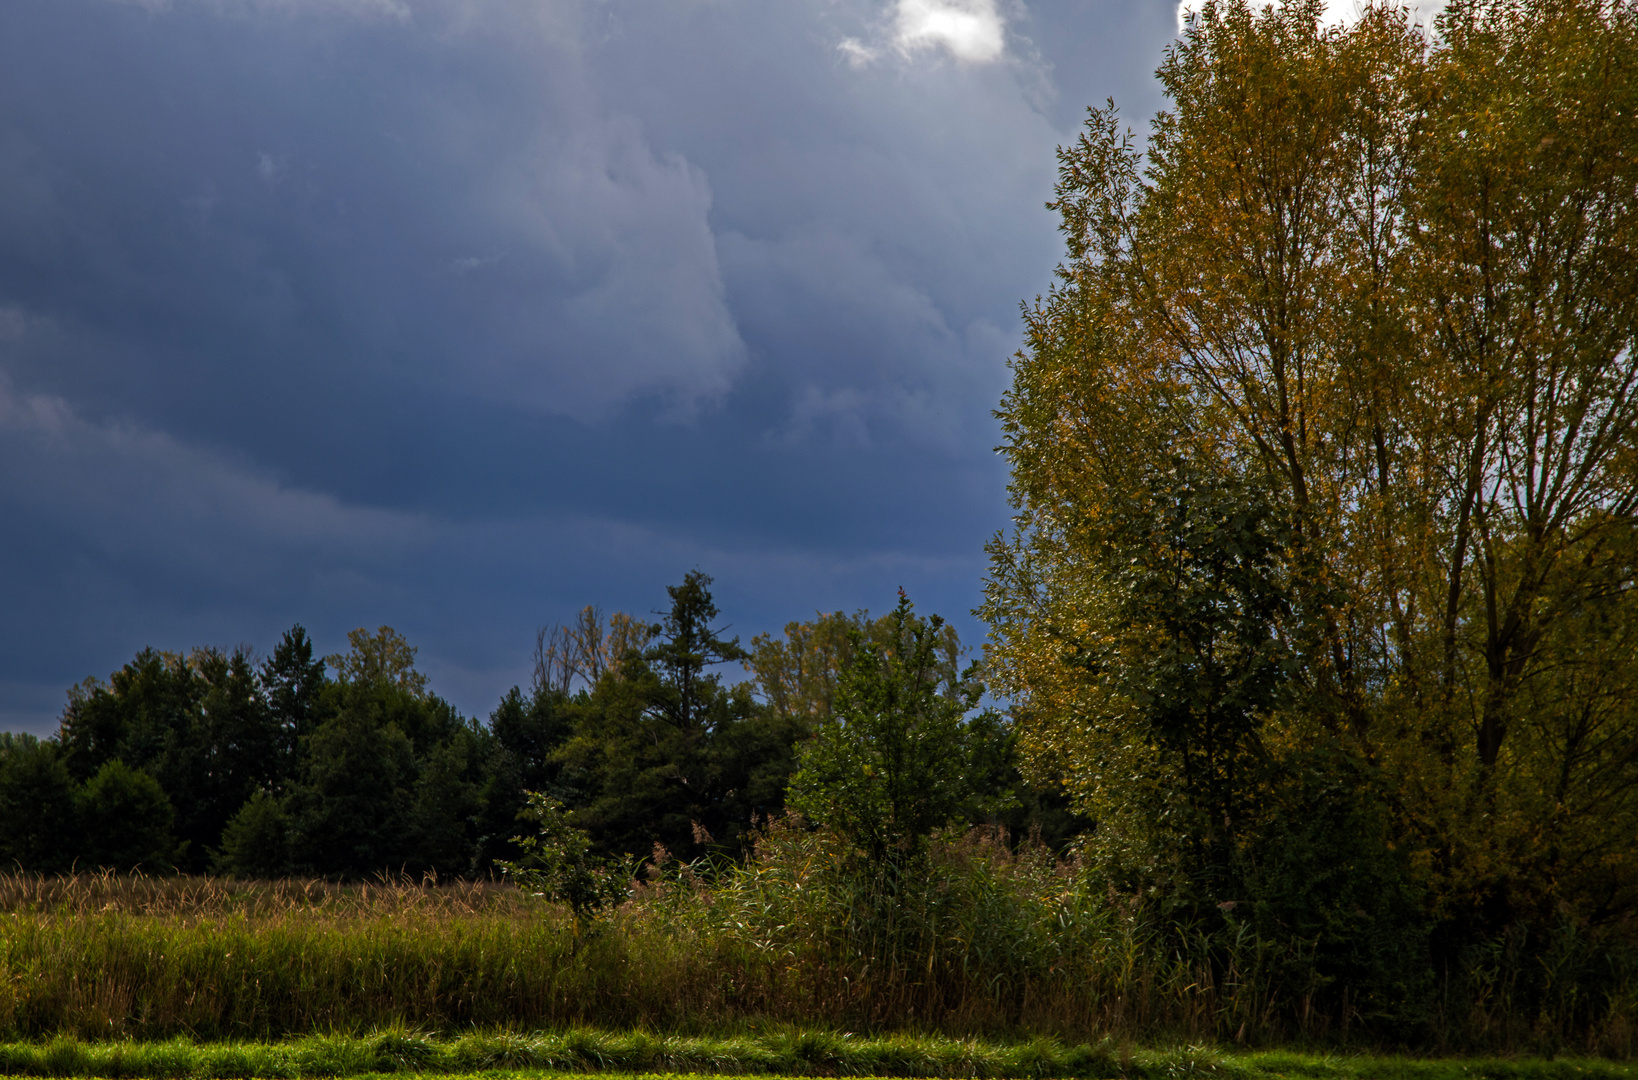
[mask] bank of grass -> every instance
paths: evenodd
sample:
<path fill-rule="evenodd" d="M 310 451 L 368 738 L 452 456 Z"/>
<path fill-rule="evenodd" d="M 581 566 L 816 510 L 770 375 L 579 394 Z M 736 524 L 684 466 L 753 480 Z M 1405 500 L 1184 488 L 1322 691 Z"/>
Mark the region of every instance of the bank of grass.
<path fill-rule="evenodd" d="M 1207 1077 L 1236 1080 L 1636 1080 L 1638 1066 L 1586 1059 L 1421 1059 L 1385 1056 L 1312 1055 L 1287 1052 L 1225 1052 L 1197 1045 L 1142 1050 L 1109 1043 L 1070 1045 L 1046 1037 L 1010 1043 L 903 1034 L 877 1038 L 791 1030 L 722 1038 L 669 1036 L 578 1029 L 556 1034 L 472 1033 L 443 1040 L 401 1030 L 358 1036 L 311 1036 L 278 1042 L 200 1043 L 179 1039 L 160 1042 L 86 1042 L 64 1037 L 38 1042 L 0 1044 L 0 1074 L 45 1077 L 95 1077 L 170 1080 L 185 1078 L 248 1078 L 356 1077 L 388 1074 L 438 1076 L 597 1074 L 609 1076 L 822 1076 L 962 1078 L 1096 1078 L 1100 1080 L 1182 1080 Z"/>
<path fill-rule="evenodd" d="M 268 882 L 96 875 L 56 878 L 0 875 L 0 1036 L 32 1047 L 96 1045 L 163 1048 L 171 1038 L 290 1048 L 292 1038 L 334 1033 L 337 1040 L 386 1029 L 437 1033 L 458 1047 L 481 1031 L 643 1030 L 699 1040 L 743 1030 L 818 1029 L 897 1039 L 905 1031 L 1011 1040 L 1001 1045 L 1077 1045 L 1090 1038 L 1142 1045 L 1412 1047 L 1437 1053 L 1580 1054 L 1630 1060 L 1638 1030 L 1638 977 L 1595 940 L 1571 939 L 1543 979 L 1530 953 L 1497 952 L 1411 1002 L 1318 981 L 1300 955 L 1243 934 L 1181 933 L 1136 900 L 1091 887 L 1072 865 L 975 835 L 945 843 L 916 881 L 866 884 L 823 870 L 834 862 L 814 833 L 772 834 L 761 858 L 706 879 L 690 866 L 648 883 L 591 935 L 578 935 L 568 914 L 498 884 Z M 756 1072 L 754 1058 L 654 1060 L 641 1068 Z M 531 1068 L 569 1067 L 543 1058 Z"/>

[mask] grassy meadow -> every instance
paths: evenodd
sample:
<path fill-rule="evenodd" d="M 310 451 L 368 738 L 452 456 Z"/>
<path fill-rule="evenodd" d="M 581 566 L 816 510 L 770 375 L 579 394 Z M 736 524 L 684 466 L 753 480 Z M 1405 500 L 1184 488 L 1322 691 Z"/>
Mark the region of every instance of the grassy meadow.
<path fill-rule="evenodd" d="M 1246 935 L 1181 935 L 1137 900 L 1094 890 L 1072 864 L 982 831 L 941 839 L 915 881 L 860 883 L 832 872 L 823 834 L 773 830 L 755 861 L 714 871 L 675 862 L 594 927 L 580 934 L 568 912 L 498 883 L 268 881 L 130 875 L 0 876 L 0 1040 L 8 1041 L 0 1072 L 45 1074 L 89 1053 L 77 1070 L 117 1076 L 128 1061 L 188 1060 L 185 1072 L 214 1075 L 246 1053 L 258 1075 L 374 1070 L 369 1062 L 403 1042 L 399 1065 L 453 1072 L 505 1067 L 913 1075 L 1104 1075 L 1161 1068 L 1150 1047 L 1293 1048 L 1337 1052 L 1632 1058 L 1638 989 L 1614 956 L 1592 945 L 1561 963 L 1569 985 L 1543 985 L 1497 956 L 1457 974 L 1443 997 L 1461 1005 L 1427 1013 L 1406 1040 L 1385 1039 L 1369 1013 L 1381 1005 L 1337 986 L 1302 985 L 1302 960 Z"/>

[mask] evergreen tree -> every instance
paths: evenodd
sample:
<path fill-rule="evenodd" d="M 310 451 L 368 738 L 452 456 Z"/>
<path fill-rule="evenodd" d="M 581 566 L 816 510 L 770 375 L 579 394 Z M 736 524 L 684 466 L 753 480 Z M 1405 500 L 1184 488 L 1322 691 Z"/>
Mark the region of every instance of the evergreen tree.
<path fill-rule="evenodd" d="M 736 639 L 725 639 L 713 624 L 719 613 L 709 590 L 711 578 L 695 570 L 668 591 L 673 604 L 658 626 L 635 631 L 628 621 L 609 637 L 633 642 L 588 691 L 558 705 L 573 722 L 573 733 L 551 757 L 561 769 L 555 780 L 576 826 L 587 831 L 599 852 L 647 856 L 656 843 L 687 858 L 713 848 L 736 852 L 755 821 L 782 811 L 784 779 L 794 766 L 794 746 L 804 733 L 803 725 L 756 702 L 748 685 L 726 686 L 710 668 L 749 658 Z M 652 639 L 655 643 L 642 650 L 634 644 Z"/>
<path fill-rule="evenodd" d="M 316 725 L 319 702 L 326 680 L 324 660 L 314 657 L 313 645 L 303 626 L 297 624 L 285 633 L 258 673 L 260 688 L 271 716 L 279 731 L 280 782 L 275 788 L 281 788 L 294 774 L 301 739 L 312 732 Z"/>

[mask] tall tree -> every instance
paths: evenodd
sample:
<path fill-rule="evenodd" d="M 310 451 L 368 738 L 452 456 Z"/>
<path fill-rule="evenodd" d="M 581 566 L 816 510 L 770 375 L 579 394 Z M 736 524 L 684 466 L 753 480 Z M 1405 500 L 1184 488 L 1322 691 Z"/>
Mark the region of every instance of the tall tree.
<path fill-rule="evenodd" d="M 361 627 L 348 632 L 349 652 L 329 656 L 324 659 L 336 673 L 337 681 L 364 685 L 390 685 L 415 697 L 425 696 L 427 687 L 427 677 L 414 668 L 417 649 L 390 626 L 382 626 L 373 634 Z"/>
<path fill-rule="evenodd" d="M 272 653 L 262 665 L 258 674 L 261 691 L 280 734 L 279 754 L 283 762 L 281 775 L 287 779 L 294 768 L 301 739 L 312 732 L 315 725 L 320 695 L 325 685 L 325 662 L 314 656 L 313 644 L 304 627 L 298 623 L 285 633 Z"/>
<path fill-rule="evenodd" d="M 1306 664 L 1282 559 L 1291 537 L 1264 499 L 1241 483 L 1196 474 L 1181 459 L 1155 478 L 1146 498 L 1130 500 L 1108 519 L 1101 553 L 1110 605 L 1095 616 L 1103 650 L 1087 658 L 1106 695 L 1103 736 L 1108 760 L 1122 758 L 1123 743 L 1146 747 L 1149 761 L 1132 761 L 1122 807 L 1103 799 L 1099 816 L 1145 814 L 1158 841 L 1187 850 L 1186 875 L 1216 903 L 1238 896 L 1236 848 L 1255 830 L 1257 805 L 1268 784 L 1262 720 L 1284 701 L 1292 676 Z M 1150 798 L 1133 797 L 1147 786 Z"/>
<path fill-rule="evenodd" d="M 1289 608 L 1276 624 L 1306 646 L 1284 704 L 1255 712 L 1261 742 L 1285 756 L 1331 747 L 1368 767 L 1397 809 L 1403 841 L 1423 851 L 1451 905 L 1495 921 L 1562 903 L 1598 919 L 1638 905 L 1638 863 L 1612 853 L 1619 874 L 1589 868 L 1638 824 L 1638 711 L 1613 705 L 1633 662 L 1616 658 L 1634 598 L 1638 344 L 1638 9 L 1628 0 L 1463 0 L 1448 7 L 1430 38 L 1394 8 L 1370 7 L 1352 27 L 1322 27 L 1319 0 L 1262 10 L 1239 0 L 1206 4 L 1159 70 L 1172 107 L 1157 117 L 1144 155 L 1110 109 L 1093 111 L 1082 139 L 1061 151 L 1057 208 L 1069 248 L 1057 287 L 1027 313 L 1028 341 L 1001 409 L 1019 530 L 995 544 L 985 610 L 994 631 L 993 677 L 1016 701 L 1034 768 L 1067 779 L 1089 804 L 1122 798 L 1115 775 L 1094 753 L 1111 704 L 1096 671 L 1115 645 L 1099 628 L 1122 588 L 1102 541 L 1131 499 L 1162 496 L 1168 464 L 1181 457 L 1197 475 L 1252 486 L 1289 537 L 1278 556 Z M 1597 795 L 1553 802 L 1556 790 Z"/>
<path fill-rule="evenodd" d="M 145 772 L 131 768 L 117 758 L 106 762 L 86 783 L 81 793 L 80 822 L 84 832 L 81 866 L 121 871 L 142 870 L 153 874 L 174 871 L 180 848 L 170 829 L 174 816 L 171 804 L 160 784 Z"/>
<path fill-rule="evenodd" d="M 225 824 L 256 791 L 277 789 L 286 781 L 289 765 L 285 734 L 270 711 L 247 652 L 241 648 L 228 655 L 215 650 L 198 650 L 193 660 L 204 688 L 200 698 L 201 726 L 190 788 L 166 789 L 173 801 L 190 807 L 180 823 L 183 839 L 201 852 L 216 847 Z"/>
<path fill-rule="evenodd" d="M 710 591 L 711 578 L 695 570 L 668 590 L 672 603 L 657 626 L 647 627 L 616 617 L 608 632 L 610 664 L 592 687 L 557 706 L 573 721 L 573 733 L 551 757 L 560 770 L 554 780 L 570 810 L 574 825 L 587 831 L 600 851 L 646 856 L 657 842 L 677 855 L 690 856 L 712 848 L 735 851 L 757 819 L 780 812 L 802 726 L 754 701 L 748 685 L 725 686 L 711 667 L 746 659 L 748 654 L 714 625 L 719 613 Z"/>
<path fill-rule="evenodd" d="M 181 869 L 196 872 L 207 868 L 224 826 L 253 791 L 277 784 L 287 768 L 283 738 L 262 694 L 248 654 L 243 648 L 230 653 L 205 647 L 186 656 L 147 649 L 111 676 L 107 685 L 91 680 L 76 689 L 63 716 L 59 736 L 67 767 L 80 781 L 89 782 L 108 764 L 119 762 L 162 790 L 164 821 L 154 823 L 161 833 L 174 831 L 182 846 L 175 853 Z M 133 812 L 159 811 L 159 801 L 133 796 Z M 109 790 L 136 791 L 120 773 Z"/>
<path fill-rule="evenodd" d="M 658 671 L 670 693 L 660 707 L 676 727 L 692 735 L 709 723 L 708 707 L 720 685 L 717 676 L 707 673 L 706 668 L 747 659 L 749 655 L 739 646 L 738 638 L 725 639 L 710 625 L 720 614 L 708 589 L 713 579 L 697 570 L 688 572 L 680 585 L 666 587 L 673 603 L 658 628 L 659 641 L 646 652 L 645 660 Z"/>
<path fill-rule="evenodd" d="M 758 690 L 777 713 L 814 722 L 830 717 L 843 673 L 849 668 L 857 642 L 867 642 L 889 652 L 896 647 L 896 626 L 892 612 L 872 620 L 867 611 L 861 610 L 850 615 L 843 612 L 819 613 L 812 621 L 787 623 L 782 638 L 769 634 L 756 635 L 744 664 L 752 674 Z M 935 647 L 941 681 L 951 687 L 959 678 L 963 648 L 954 628 L 946 624 L 939 629 Z"/>
<path fill-rule="evenodd" d="M 880 656 L 895 657 L 904 643 L 903 626 L 895 610 L 874 618 L 866 610 L 820 613 L 813 620 L 788 622 L 781 637 L 766 633 L 755 637 L 745 666 L 773 719 L 789 730 L 799 747 L 833 718 L 841 685 L 860 645 L 871 645 Z M 972 789 L 993 796 L 985 803 L 982 824 L 1003 826 L 1016 840 L 1031 836 L 1057 850 L 1065 847 L 1084 829 L 1085 821 L 1071 809 L 1067 798 L 1058 786 L 1029 787 L 1019 773 L 1013 730 L 995 717 L 996 729 L 984 743 L 984 759 L 970 762 Z M 945 623 L 930 631 L 933 663 L 941 695 L 958 697 L 971 680 L 961 664 L 967 653 L 954 627 Z M 768 759 L 769 776 L 789 766 L 776 757 Z M 924 620 L 912 614 L 910 622 L 922 627 Z"/>

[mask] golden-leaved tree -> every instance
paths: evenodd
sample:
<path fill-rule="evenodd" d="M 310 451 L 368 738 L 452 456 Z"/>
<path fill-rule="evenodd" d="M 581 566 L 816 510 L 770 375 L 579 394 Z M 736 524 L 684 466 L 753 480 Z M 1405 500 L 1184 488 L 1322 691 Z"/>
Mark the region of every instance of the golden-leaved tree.
<path fill-rule="evenodd" d="M 1101 849 L 1153 874 L 1195 842 L 1194 876 L 1226 903 L 1248 878 L 1220 872 L 1275 826 L 1283 792 L 1317 769 L 1377 806 L 1381 842 L 1417 881 L 1433 917 L 1497 925 L 1544 914 L 1605 922 L 1638 910 L 1638 432 L 1638 8 L 1629 0 L 1456 0 L 1426 32 L 1399 10 L 1372 6 L 1350 27 L 1323 26 L 1320 0 L 1255 11 L 1236 0 L 1205 5 L 1158 70 L 1169 100 L 1141 150 L 1110 108 L 1092 111 L 1080 141 L 1061 150 L 1057 201 L 1068 250 L 1056 287 L 1026 310 L 1027 340 L 1001 408 L 1017 529 L 994 542 L 985 611 L 993 632 L 987 675 L 1013 702 L 1035 778 L 1062 782 L 1096 820 Z"/>

